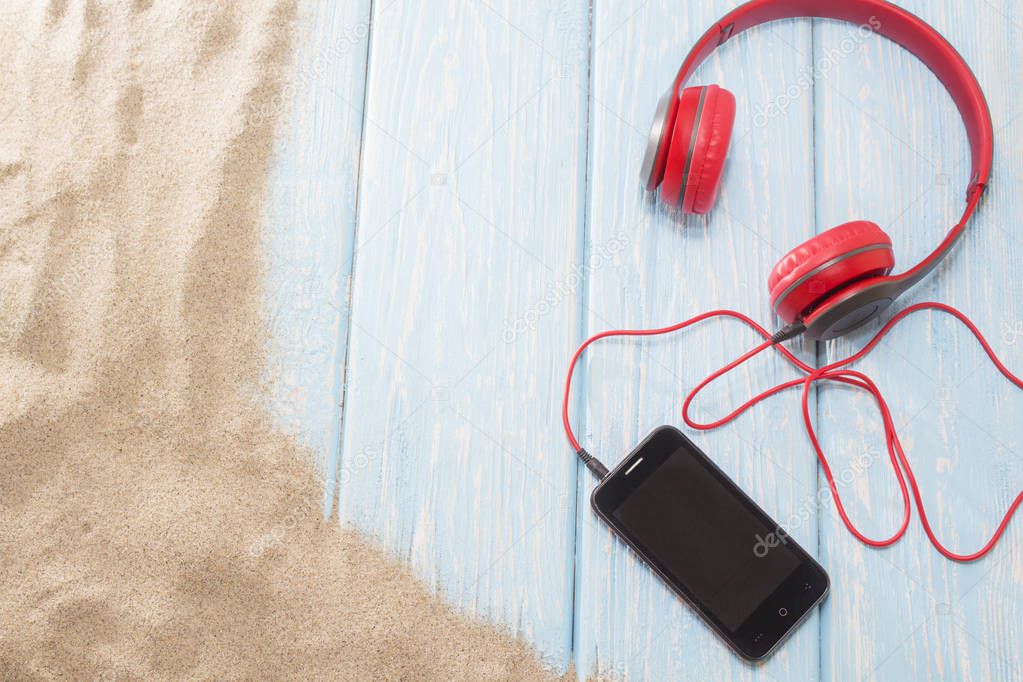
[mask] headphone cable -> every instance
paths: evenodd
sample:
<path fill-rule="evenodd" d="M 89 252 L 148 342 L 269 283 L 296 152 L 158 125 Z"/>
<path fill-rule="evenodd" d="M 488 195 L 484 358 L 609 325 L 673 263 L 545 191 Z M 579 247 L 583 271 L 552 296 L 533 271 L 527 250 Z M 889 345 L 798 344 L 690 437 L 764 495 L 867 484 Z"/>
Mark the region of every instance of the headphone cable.
<path fill-rule="evenodd" d="M 863 373 L 847 367 L 868 354 L 899 321 L 919 310 L 936 310 L 953 316 L 968 328 L 999 372 L 1018 388 L 1023 388 L 1023 382 L 1000 361 L 978 328 L 961 311 L 941 303 L 926 302 L 907 307 L 891 318 L 862 349 L 846 358 L 815 368 L 800 360 L 780 343 L 806 331 L 800 323 L 790 325 L 772 334 L 749 317 L 739 312 L 724 309 L 707 312 L 670 326 L 660 328 L 611 330 L 594 335 L 581 344 L 570 361 L 566 377 L 562 410 L 562 420 L 568 440 L 588 469 L 601 480 L 608 475 L 608 469 L 580 445 L 572 430 L 569 417 L 570 390 L 575 367 L 583 352 L 596 341 L 611 337 L 637 337 L 669 334 L 714 317 L 730 317 L 741 321 L 763 337 L 764 341 L 706 377 L 684 399 L 681 416 L 686 425 L 696 430 L 712 430 L 730 422 L 761 401 L 790 388 L 803 387 L 801 400 L 804 426 L 827 480 L 839 515 L 847 529 L 862 543 L 875 547 L 893 545 L 905 534 L 911 515 L 910 490 L 921 519 L 921 523 L 930 542 L 940 553 L 951 560 L 963 562 L 973 561 L 987 554 L 997 542 L 1023 500 L 1023 490 L 1016 496 L 988 541 L 977 552 L 961 555 L 948 549 L 937 539 L 927 517 L 918 485 L 898 436 L 888 405 L 875 383 Z M 835 381 L 868 391 L 873 396 L 884 425 L 886 445 L 903 501 L 903 517 L 899 528 L 888 538 L 877 540 L 867 537 L 857 529 L 845 511 L 830 466 L 817 437 L 810 414 L 809 403 L 810 387 L 820 381 Z M 780 383 L 757 394 L 724 417 L 708 423 L 697 422 L 688 415 L 692 401 L 708 385 L 771 346 L 805 376 Z"/>

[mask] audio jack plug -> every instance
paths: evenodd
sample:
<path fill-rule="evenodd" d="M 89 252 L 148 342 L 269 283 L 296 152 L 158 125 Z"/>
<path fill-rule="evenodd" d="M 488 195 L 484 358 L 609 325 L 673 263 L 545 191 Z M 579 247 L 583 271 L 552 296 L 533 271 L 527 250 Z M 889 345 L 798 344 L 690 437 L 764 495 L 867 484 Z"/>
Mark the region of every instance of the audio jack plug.
<path fill-rule="evenodd" d="M 791 339 L 803 334 L 806 330 L 806 326 L 801 321 L 790 324 L 776 332 L 771 337 L 771 345 L 775 345 Z"/>

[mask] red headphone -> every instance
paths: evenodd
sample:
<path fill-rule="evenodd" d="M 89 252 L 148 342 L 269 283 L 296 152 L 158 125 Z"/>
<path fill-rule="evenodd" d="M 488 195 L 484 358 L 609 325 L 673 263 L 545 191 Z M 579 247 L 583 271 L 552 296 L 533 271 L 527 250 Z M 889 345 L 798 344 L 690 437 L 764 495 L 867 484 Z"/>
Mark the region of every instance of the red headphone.
<path fill-rule="evenodd" d="M 928 274 L 959 239 L 989 180 L 993 151 L 992 125 L 987 103 L 975 76 L 957 51 L 934 29 L 913 14 L 882 0 L 752 0 L 724 16 L 702 36 L 684 60 L 672 87 L 659 101 L 642 167 L 642 179 L 648 191 L 659 189 L 663 201 L 687 213 L 703 214 L 710 210 L 718 193 L 735 115 L 735 96 L 717 85 L 681 88 L 685 82 L 714 49 L 742 31 L 770 21 L 800 17 L 829 18 L 856 23 L 898 43 L 920 58 L 939 78 L 953 98 L 964 121 L 972 153 L 972 171 L 963 215 L 926 259 L 901 274 L 891 275 L 895 260 L 890 237 L 874 222 L 857 220 L 834 227 L 797 246 L 776 264 L 768 279 L 772 308 L 795 331 L 805 331 L 811 338 L 828 339 L 843 335 L 877 317 L 899 296 Z"/>

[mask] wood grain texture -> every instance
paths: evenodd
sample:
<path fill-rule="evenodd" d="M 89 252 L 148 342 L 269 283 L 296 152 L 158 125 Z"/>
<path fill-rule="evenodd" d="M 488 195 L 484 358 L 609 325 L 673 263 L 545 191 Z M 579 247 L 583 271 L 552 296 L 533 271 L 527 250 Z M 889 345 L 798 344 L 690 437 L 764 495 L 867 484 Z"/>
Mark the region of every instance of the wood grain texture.
<path fill-rule="evenodd" d="M 595 5 L 590 150 L 589 253 L 623 231 L 631 244 L 610 263 L 591 272 L 585 334 L 613 327 L 657 327 L 718 307 L 738 308 L 769 324 L 771 317 L 764 289 L 769 270 L 786 249 L 812 234 L 812 96 L 804 91 L 787 104 L 784 115 L 757 117 L 757 112 L 804 72 L 811 50 L 809 22 L 792 22 L 759 29 L 727 44 L 696 74 L 693 83 L 716 83 L 733 91 L 738 99 L 736 126 L 721 197 L 709 218 L 674 216 L 642 194 L 638 173 L 654 103 L 671 82 L 687 46 L 732 5 L 725 1 L 696 3 L 650 2 L 637 9 L 606 2 Z M 818 626 L 815 616 L 764 666 L 743 665 L 697 617 L 594 518 L 587 501 L 593 478 L 584 470 L 579 476 L 579 530 L 575 644 L 577 668 L 633 679 L 817 678 Z M 579 402 L 585 412 L 585 442 L 610 466 L 622 457 L 658 424 L 678 424 L 685 390 L 758 340 L 737 322 L 713 321 L 671 338 L 642 343 L 610 344 L 591 353 Z M 784 520 L 815 496 L 816 464 L 801 431 L 794 394 L 748 414 L 730 428 L 691 437 L 774 517 Z M 718 417 L 752 391 L 793 375 L 775 359 L 764 356 L 712 389 L 697 409 L 699 417 Z M 791 527 L 793 536 L 812 552 L 816 546 L 816 509 Z"/>
<path fill-rule="evenodd" d="M 318 3 L 271 189 L 268 275 L 280 420 L 317 453 L 331 486 L 337 479 L 339 519 L 372 535 L 454 603 L 524 635 L 554 667 L 631 679 L 1020 679 L 1023 675 L 1023 531 L 1018 521 L 989 559 L 963 567 L 944 560 L 928 545 L 915 514 L 905 541 L 888 551 L 865 548 L 841 527 L 803 430 L 795 392 L 772 399 L 722 430 L 690 435 L 808 550 L 818 553 L 834 582 L 829 602 L 764 666 L 743 664 L 593 516 L 588 504 L 593 479 L 574 463 L 558 420 L 561 381 L 570 352 L 584 336 L 610 327 L 663 325 L 712 308 L 736 308 L 771 326 L 765 281 L 777 257 L 810 235 L 852 218 L 873 219 L 892 234 L 901 266 L 921 258 L 958 214 L 969 164 L 965 134 L 951 101 L 931 73 L 899 47 L 838 22 L 801 20 L 757 28 L 721 48 L 693 81 L 729 87 L 739 103 L 722 195 L 710 217 L 681 219 L 643 195 L 637 177 L 650 117 L 687 47 L 734 2 L 446 0 L 439 2 Z M 971 550 L 982 543 L 1023 483 L 1022 402 L 988 364 L 965 330 L 944 317 L 920 315 L 902 323 L 863 365 L 890 401 L 937 533 L 953 547 Z M 1019 103 L 1023 11 L 1008 0 L 987 0 L 967 8 L 948 0 L 905 0 L 903 4 L 942 31 L 972 65 L 992 105 L 996 135 L 995 181 L 963 245 L 903 302 L 937 299 L 959 305 L 976 319 L 1010 367 L 1023 368 L 1023 313 L 1015 265 L 1023 248 L 1018 222 L 1023 107 Z M 681 399 L 698 380 L 756 341 L 740 324 L 716 320 L 668 339 L 598 345 L 580 369 L 573 406 L 579 439 L 610 466 L 659 423 L 680 424 Z M 896 528 L 901 505 L 872 403 L 852 391 L 829 387 L 818 394 L 819 432 L 838 476 L 848 511 L 870 535 Z M 717 417 L 754 391 L 794 374 L 775 357 L 764 356 L 709 391 L 696 408 L 697 417 Z M 867 339 L 865 331 L 846 341 L 800 346 L 801 358 L 818 363 L 845 355 Z"/>
<path fill-rule="evenodd" d="M 281 115 L 284 120 L 276 151 L 277 162 L 270 180 L 266 238 L 267 302 L 272 341 L 268 377 L 275 388 L 272 407 L 280 426 L 313 451 L 323 476 L 325 514 L 330 515 L 335 493 L 343 379 L 345 370 L 346 324 L 362 128 L 362 104 L 369 30 L 369 1 L 319 4 L 306 10 L 299 25 L 306 37 L 296 58 L 294 79 L 283 90 L 277 103 L 279 111 L 251 112 L 255 116 Z"/>
<path fill-rule="evenodd" d="M 350 340 L 350 374 L 344 417 L 339 506 L 342 523 L 352 523 L 407 560 L 422 577 L 460 606 L 500 621 L 538 647 L 553 665 L 567 666 L 571 640 L 575 465 L 554 425 L 561 367 L 575 340 L 578 285 L 567 281 L 579 256 L 585 176 L 587 15 L 585 4 L 507 2 L 379 3 L 374 5 Z"/>
<path fill-rule="evenodd" d="M 916 512 L 903 543 L 882 552 L 862 546 L 847 533 L 828 501 L 821 517 L 822 560 L 833 578 L 833 596 L 824 611 L 822 676 L 826 679 L 1021 679 L 1023 655 L 1019 645 L 1023 623 L 1023 528 L 1017 520 L 989 558 L 964 566 L 943 559 L 928 543 Z M 892 235 L 898 264 L 907 268 L 933 247 L 961 212 L 970 169 L 967 139 L 955 106 L 935 76 L 905 50 L 879 37 L 857 40 L 855 28 L 821 21 L 815 32 L 815 58 L 855 41 L 855 47 L 816 86 L 817 226 L 822 229 L 853 218 L 873 219 Z M 945 314 L 918 314 L 902 323 L 862 365 L 878 382 L 892 408 L 937 536 L 953 549 L 971 553 L 987 540 L 1003 513 L 1023 485 L 1023 402 L 1015 389 L 997 374 L 966 329 Z M 1019 345 L 1021 285 L 1017 270 L 1023 246 L 1018 229 L 1021 133 L 1018 72 L 1023 28 L 1018 3 L 1000 0 L 967 6 L 954 1 L 906 0 L 901 4 L 936 27 L 966 57 L 988 97 L 995 129 L 995 164 L 991 189 L 956 253 L 899 304 L 933 299 L 958 306 L 973 318 L 1011 368 L 1023 367 Z M 899 526 L 902 506 L 874 406 L 866 396 L 832 387 L 821 392 L 822 440 L 838 471 L 850 469 L 861 455 L 874 462 L 842 488 L 850 514 L 872 538 L 886 536 Z M 822 349 L 822 360 L 840 357 L 861 346 L 876 326 Z"/>

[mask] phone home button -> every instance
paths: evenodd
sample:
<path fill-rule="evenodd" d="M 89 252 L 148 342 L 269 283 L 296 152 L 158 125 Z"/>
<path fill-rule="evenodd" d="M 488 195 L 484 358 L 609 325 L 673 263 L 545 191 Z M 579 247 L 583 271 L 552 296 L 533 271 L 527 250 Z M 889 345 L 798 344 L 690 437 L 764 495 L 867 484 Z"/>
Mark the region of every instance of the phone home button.
<path fill-rule="evenodd" d="M 778 610 L 778 615 L 782 617 L 786 617 L 788 615 L 788 611 L 787 608 L 783 607 Z"/>

